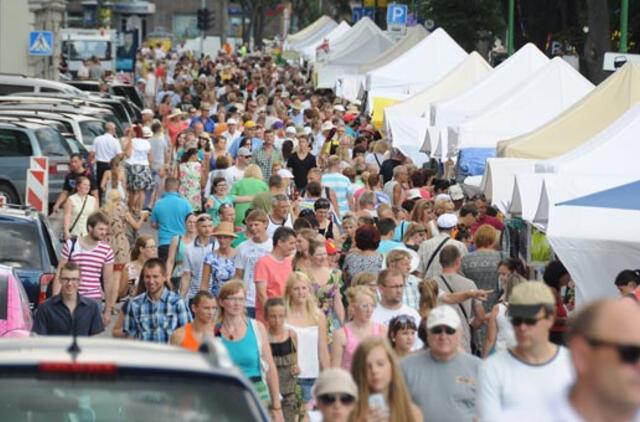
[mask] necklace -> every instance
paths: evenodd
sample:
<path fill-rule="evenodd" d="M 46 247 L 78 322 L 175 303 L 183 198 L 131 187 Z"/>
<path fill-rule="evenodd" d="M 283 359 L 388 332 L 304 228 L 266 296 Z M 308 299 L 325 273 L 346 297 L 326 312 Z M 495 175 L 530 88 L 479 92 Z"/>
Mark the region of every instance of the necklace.
<path fill-rule="evenodd" d="M 236 327 L 233 327 L 233 331 L 230 326 L 224 325 L 223 324 L 223 328 L 225 328 L 227 332 L 227 336 L 229 339 L 230 340 L 234 340 L 234 339 L 236 335 L 237 329 Z"/>

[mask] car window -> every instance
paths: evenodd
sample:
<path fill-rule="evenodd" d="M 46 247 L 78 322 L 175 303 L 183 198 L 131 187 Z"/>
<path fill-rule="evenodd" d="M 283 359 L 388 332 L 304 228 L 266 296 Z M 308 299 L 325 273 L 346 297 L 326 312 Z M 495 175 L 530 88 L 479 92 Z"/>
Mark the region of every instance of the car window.
<path fill-rule="evenodd" d="M 120 371 L 108 379 L 95 375 L 82 374 L 72 377 L 61 374 L 39 374 L 28 378 L 23 375 L 13 375 L 8 371 L 9 375 L 0 374 L 0 411 L 5 419 L 13 422 L 30 421 L 140 421 L 143 414 L 145 420 L 154 422 L 199 421 L 233 422 L 262 420 L 255 401 L 245 388 L 233 381 L 226 379 L 165 376 L 151 376 L 144 373 L 127 374 Z M 24 395 L 25 390 L 29 392 L 27 401 Z"/>
<path fill-rule="evenodd" d="M 26 86 L 22 85 L 18 85 L 0 84 L 0 95 L 6 95 L 13 94 L 15 93 L 28 91 L 31 92 L 33 91 L 33 87 Z"/>
<path fill-rule="evenodd" d="M 58 265 L 58 253 L 56 247 L 59 243 L 56 238 L 51 229 L 48 218 L 42 214 L 37 214 L 40 221 L 44 242 L 50 263 L 51 267 L 56 268 Z M 56 239 L 55 244 L 54 239 Z"/>
<path fill-rule="evenodd" d="M 71 151 L 61 134 L 57 131 L 49 128 L 43 128 L 36 131 L 36 136 L 41 149 L 44 156 L 70 156 Z"/>
<path fill-rule="evenodd" d="M 11 247 L 4 247 L 0 248 L 0 264 L 18 268 L 26 268 L 39 269 L 42 267 L 41 256 L 41 246 L 36 225 L 25 222 L 17 219 L 4 217 L 0 216 L 0 245 L 11 245 Z"/>
<path fill-rule="evenodd" d="M 86 121 L 79 122 L 80 129 L 82 134 L 83 142 L 87 145 L 92 145 L 96 137 L 101 135 L 105 133 L 104 126 L 104 122 L 99 120 L 90 120 Z"/>
<path fill-rule="evenodd" d="M 61 90 L 47 87 L 40 87 L 40 92 L 47 93 L 61 93 Z"/>
<path fill-rule="evenodd" d="M 7 129 L 0 129 L 0 157 L 29 157 L 33 155 L 31 143 L 26 133 L 20 131 Z"/>

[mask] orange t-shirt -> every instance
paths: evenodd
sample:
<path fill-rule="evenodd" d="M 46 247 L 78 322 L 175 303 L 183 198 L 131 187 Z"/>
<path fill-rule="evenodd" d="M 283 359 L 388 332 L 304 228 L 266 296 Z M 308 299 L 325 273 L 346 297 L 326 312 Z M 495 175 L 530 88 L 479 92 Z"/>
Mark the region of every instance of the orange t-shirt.
<path fill-rule="evenodd" d="M 198 351 L 200 344 L 197 340 L 193 335 L 192 327 L 192 323 L 190 322 L 184 325 L 185 330 L 184 333 L 184 337 L 180 346 L 193 351 Z"/>
<path fill-rule="evenodd" d="M 267 298 L 279 297 L 283 298 L 287 280 L 292 271 L 292 257 L 288 257 L 279 262 L 272 254 L 267 254 L 259 259 L 256 263 L 254 275 L 254 279 L 256 283 L 266 283 L 266 288 Z M 256 302 L 256 316 L 259 321 L 266 322 L 263 313 L 264 305 L 257 297 Z"/>

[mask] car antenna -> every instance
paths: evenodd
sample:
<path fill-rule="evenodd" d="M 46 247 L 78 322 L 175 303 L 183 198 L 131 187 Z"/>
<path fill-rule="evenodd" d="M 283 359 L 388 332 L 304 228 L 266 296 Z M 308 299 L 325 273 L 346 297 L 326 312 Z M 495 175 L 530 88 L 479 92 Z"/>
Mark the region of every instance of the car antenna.
<path fill-rule="evenodd" d="M 71 345 L 67 348 L 67 352 L 71 355 L 72 361 L 76 361 L 78 355 L 81 351 L 81 350 L 77 342 L 77 326 L 76 319 L 72 314 L 72 341 Z"/>

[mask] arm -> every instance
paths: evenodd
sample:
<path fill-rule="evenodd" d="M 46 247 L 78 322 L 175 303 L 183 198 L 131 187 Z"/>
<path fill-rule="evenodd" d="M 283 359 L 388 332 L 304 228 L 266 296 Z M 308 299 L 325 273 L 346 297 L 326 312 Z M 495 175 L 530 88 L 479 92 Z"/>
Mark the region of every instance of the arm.
<path fill-rule="evenodd" d="M 321 370 L 326 369 L 330 367 L 330 362 L 328 342 L 328 338 L 326 318 L 321 314 L 319 329 L 318 353 L 319 357 L 320 365 Z"/>
<path fill-rule="evenodd" d="M 341 326 L 344 324 L 345 320 L 345 311 L 341 295 L 340 290 L 338 287 L 334 296 L 333 303 L 334 307 L 334 311 L 339 321 Z"/>
<path fill-rule="evenodd" d="M 105 297 L 105 307 L 103 313 L 103 321 L 105 325 L 108 325 L 111 319 L 111 311 L 113 310 L 117 296 L 117 290 L 119 286 L 114 279 L 114 273 L 113 269 L 114 265 L 115 264 L 112 263 L 104 265 L 103 270 L 103 278 Z"/>
<path fill-rule="evenodd" d="M 147 217 L 141 216 L 139 220 L 135 220 L 132 215 L 128 212 L 125 216 L 125 220 L 131 227 L 137 231 L 141 229 L 145 222 Z"/>
<path fill-rule="evenodd" d="M 344 348 L 346 341 L 344 330 L 344 328 L 341 328 L 333 333 L 333 341 L 331 349 L 331 367 L 341 367 Z"/>
<path fill-rule="evenodd" d="M 106 192 L 106 188 L 108 183 L 111 179 L 111 170 L 108 170 L 104 172 L 104 173 L 101 181 L 99 181 L 101 190 Z"/>
<path fill-rule="evenodd" d="M 402 193 L 402 189 L 400 184 L 396 183 L 394 187 L 393 192 L 392 205 L 396 205 L 399 206 L 401 205 Z"/>
<path fill-rule="evenodd" d="M 266 282 L 256 280 L 255 282 L 256 288 L 256 292 L 257 298 L 259 303 L 263 305 L 267 302 Z"/>
<path fill-rule="evenodd" d="M 182 297 L 186 297 L 191 281 L 191 272 L 189 271 L 184 271 L 181 277 L 180 288 L 180 293 Z"/>
<path fill-rule="evenodd" d="M 174 236 L 170 244 L 166 265 L 167 265 L 167 278 L 171 278 L 174 269 L 177 250 L 178 236 Z"/>
<path fill-rule="evenodd" d="M 200 285 L 199 289 L 202 290 L 209 291 L 209 287 L 211 274 L 211 266 L 206 263 L 203 263 L 202 275 L 201 278 Z"/>
<path fill-rule="evenodd" d="M 69 195 L 69 192 L 63 189 L 60 193 L 53 207 L 52 211 L 53 213 L 57 212 L 62 204 L 66 203 L 66 201 Z"/>
<path fill-rule="evenodd" d="M 496 340 L 497 334 L 497 327 L 496 318 L 498 309 L 498 305 L 495 305 L 489 315 L 487 323 L 487 331 L 485 341 L 483 347 L 482 357 L 486 358 L 494 345 Z"/>
<path fill-rule="evenodd" d="M 282 405 L 280 399 L 280 395 L 279 380 L 276 366 L 275 365 L 268 340 L 268 334 L 262 322 L 256 321 L 259 330 L 262 353 L 261 358 L 265 361 L 269 368 L 266 374 L 266 382 L 269 389 L 270 395 L 272 402 L 272 412 L 274 417 L 273 419 L 277 421 L 283 421 L 282 410 Z"/>
<path fill-rule="evenodd" d="M 486 314 L 483 305 L 478 301 L 472 299 L 472 307 L 474 315 L 470 323 L 475 329 L 480 328 L 484 324 L 486 319 Z"/>
<path fill-rule="evenodd" d="M 63 230 L 64 235 L 64 239 L 65 241 L 69 239 L 70 235 L 70 231 L 72 223 L 71 219 L 72 219 L 71 215 L 72 213 L 72 206 L 70 202 L 65 200 L 64 207 Z"/>
<path fill-rule="evenodd" d="M 470 299 L 474 299 L 478 300 L 483 301 L 487 299 L 487 295 L 493 291 L 487 290 L 477 289 L 473 289 L 469 290 L 454 292 L 443 292 L 438 298 L 438 300 L 446 304 L 452 305 L 460 303 Z"/>
<path fill-rule="evenodd" d="M 184 339 L 184 329 L 185 328 L 181 327 L 177 329 L 171 334 L 169 343 L 173 345 L 180 346 L 182 342 Z"/>
<path fill-rule="evenodd" d="M 236 203 L 244 203 L 253 201 L 254 197 L 253 195 L 249 196 L 244 196 L 235 196 L 233 202 Z"/>
<path fill-rule="evenodd" d="M 335 192 L 331 189 L 329 189 L 329 199 L 338 218 L 341 218 L 340 211 L 337 199 Z"/>

